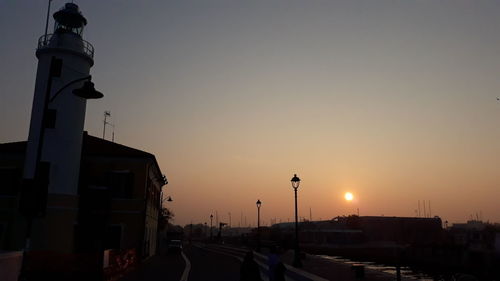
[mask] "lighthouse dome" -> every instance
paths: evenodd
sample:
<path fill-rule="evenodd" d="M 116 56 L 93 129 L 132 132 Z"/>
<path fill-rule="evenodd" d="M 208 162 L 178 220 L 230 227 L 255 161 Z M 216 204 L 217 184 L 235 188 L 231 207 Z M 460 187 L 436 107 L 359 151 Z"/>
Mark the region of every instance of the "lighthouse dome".
<path fill-rule="evenodd" d="M 69 32 L 77 34 L 81 36 L 84 27 L 87 23 L 86 19 L 81 13 L 77 5 L 73 3 L 66 3 L 65 6 L 58 11 L 54 13 L 53 17 L 55 21 L 55 25 L 54 30 L 55 33 L 64 33 Z"/>

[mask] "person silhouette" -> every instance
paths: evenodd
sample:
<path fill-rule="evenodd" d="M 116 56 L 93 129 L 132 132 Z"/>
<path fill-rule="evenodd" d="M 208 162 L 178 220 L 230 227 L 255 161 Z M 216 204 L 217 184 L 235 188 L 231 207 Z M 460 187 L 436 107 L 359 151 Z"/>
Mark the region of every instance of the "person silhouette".
<path fill-rule="evenodd" d="M 271 246 L 270 249 L 270 253 L 268 256 L 268 266 L 269 274 L 268 272 L 269 280 L 270 281 L 275 281 L 276 272 L 276 266 L 280 263 L 280 259 L 278 255 L 277 256 L 277 251 L 275 246 Z"/>
<path fill-rule="evenodd" d="M 247 252 L 242 263 L 240 271 L 240 281 L 262 281 L 260 274 L 259 268 L 258 264 L 254 261 L 253 253 L 254 252 L 251 251 Z"/>
<path fill-rule="evenodd" d="M 283 262 L 279 261 L 278 262 L 274 268 L 274 281 L 285 281 L 285 274 L 286 268 Z"/>

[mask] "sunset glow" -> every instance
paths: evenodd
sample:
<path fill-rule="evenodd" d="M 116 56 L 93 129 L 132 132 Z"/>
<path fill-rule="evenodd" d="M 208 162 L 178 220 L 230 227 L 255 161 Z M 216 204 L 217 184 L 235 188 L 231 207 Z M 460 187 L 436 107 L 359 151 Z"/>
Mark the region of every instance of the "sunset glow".
<path fill-rule="evenodd" d="M 312 207 L 312 219 L 329 219 L 352 212 L 360 205 L 363 215 L 419 216 L 423 216 L 423 202 L 431 202 L 431 214 L 451 223 L 465 222 L 480 212 L 484 220 L 500 222 L 500 157 L 500 102 L 496 98 L 500 91 L 498 47 L 500 40 L 496 27 L 500 26 L 500 6 L 494 1 L 474 1 L 473 11 L 467 1 L 392 1 L 238 1 L 152 1 L 76 1 L 89 21 L 82 38 L 95 47 L 95 63 L 89 74 L 104 97 L 86 105 L 84 129 L 90 135 L 153 154 L 169 183 L 162 192 L 175 200 L 168 205 L 175 214 L 174 224 L 210 223 L 210 215 L 218 213 L 219 220 L 238 225 L 257 225 L 255 201 L 259 198 L 263 203 L 260 221 L 268 225 L 275 221 L 286 222 L 294 217 L 294 194 L 289 180 L 296 172 L 300 177 L 298 209 L 307 213 Z M 0 1 L 0 18 L 9 24 L 0 25 L 0 34 L 12 39 L 2 42 L 0 143 L 27 141 L 38 60 L 34 51 L 44 30 L 48 1 Z M 111 112 L 104 135 L 103 114 L 106 110 Z M 53 1 L 51 15 L 66 1 Z M 49 33 L 53 31 L 53 17 L 49 16 Z M 76 77 L 78 73 L 65 68 Z"/>
<path fill-rule="evenodd" d="M 352 201 L 354 197 L 352 193 L 350 192 L 346 192 L 344 196 L 345 200 L 348 201 Z"/>

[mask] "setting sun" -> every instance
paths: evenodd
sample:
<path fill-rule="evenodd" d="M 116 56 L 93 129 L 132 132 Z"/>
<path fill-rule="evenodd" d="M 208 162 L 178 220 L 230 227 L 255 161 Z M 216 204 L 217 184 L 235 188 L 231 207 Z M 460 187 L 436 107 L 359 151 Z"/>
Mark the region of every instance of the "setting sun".
<path fill-rule="evenodd" d="M 352 193 L 348 192 L 346 192 L 344 196 L 345 200 L 350 201 L 352 201 L 354 197 Z"/>

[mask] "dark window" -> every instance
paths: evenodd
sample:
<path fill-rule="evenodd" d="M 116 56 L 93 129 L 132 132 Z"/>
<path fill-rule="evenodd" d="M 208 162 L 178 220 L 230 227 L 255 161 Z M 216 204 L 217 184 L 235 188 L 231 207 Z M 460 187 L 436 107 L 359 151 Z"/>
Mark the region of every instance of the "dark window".
<path fill-rule="evenodd" d="M 107 249 L 119 249 L 121 248 L 121 244 L 122 228 L 120 225 L 110 225 L 112 226 L 108 226 L 104 243 L 104 248 Z"/>
<path fill-rule="evenodd" d="M 112 198 L 132 198 L 133 194 L 133 188 L 134 178 L 133 173 L 126 171 L 114 171 L 109 173 L 108 181 L 108 185 L 110 189 Z"/>
<path fill-rule="evenodd" d="M 6 223 L 4 223 L 0 222 L 0 246 L 3 246 L 1 242 L 2 242 L 6 227 Z"/>
<path fill-rule="evenodd" d="M 0 195 L 15 195 L 19 192 L 21 181 L 21 173 L 20 169 L 16 168 L 0 168 Z"/>
<path fill-rule="evenodd" d="M 55 128 L 57 113 L 58 112 L 54 109 L 47 109 L 45 117 L 45 127 L 48 128 Z"/>

